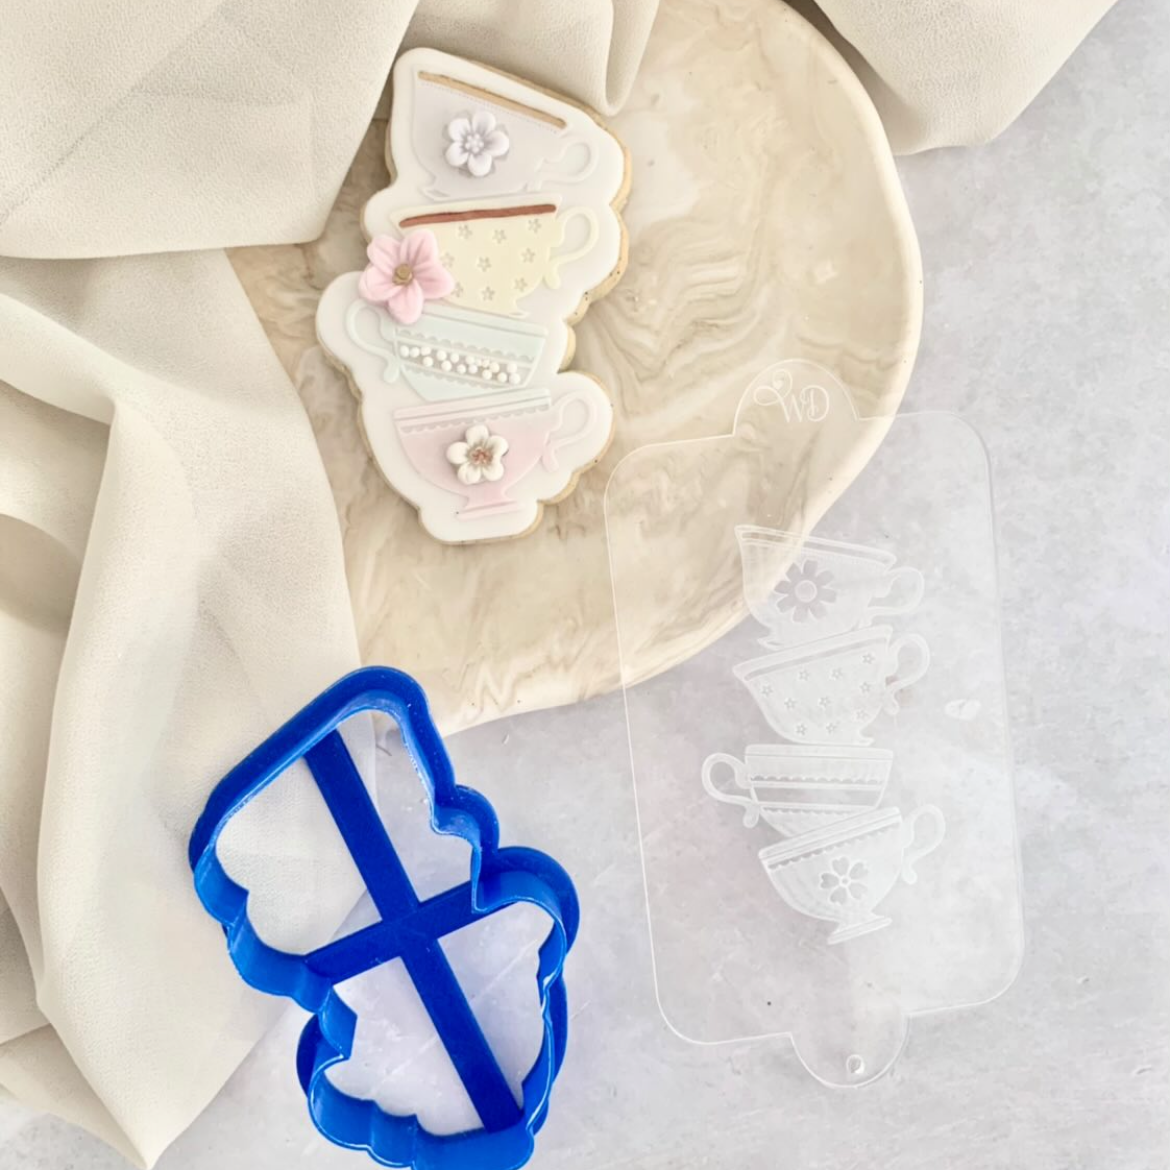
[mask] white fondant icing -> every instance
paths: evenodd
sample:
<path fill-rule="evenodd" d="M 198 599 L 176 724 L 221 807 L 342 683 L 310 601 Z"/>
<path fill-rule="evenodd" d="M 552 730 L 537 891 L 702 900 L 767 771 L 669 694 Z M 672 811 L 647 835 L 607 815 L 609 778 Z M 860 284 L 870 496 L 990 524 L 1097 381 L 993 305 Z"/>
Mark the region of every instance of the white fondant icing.
<path fill-rule="evenodd" d="M 438 200 L 556 189 L 589 181 L 603 160 L 597 141 L 605 131 L 589 117 L 569 118 L 566 110 L 581 111 L 524 87 L 520 99 L 507 93 L 518 88 L 512 80 L 479 68 L 474 82 L 465 77 L 466 69 L 443 67 L 456 59 L 434 53 L 436 69 L 427 69 L 425 58 L 408 74 L 412 151 L 427 174 L 425 194 Z M 398 87 L 400 74 L 395 70 L 395 102 L 406 96 Z M 490 138 L 493 131 L 504 138 Z"/>
<path fill-rule="evenodd" d="M 348 368 L 359 392 L 362 424 L 372 456 L 393 488 L 419 508 L 422 524 L 439 540 L 459 542 L 515 536 L 529 529 L 539 516 L 540 502 L 560 497 L 579 470 L 593 462 L 608 445 L 614 409 L 606 392 L 588 376 L 574 372 L 548 372 L 556 362 L 546 347 L 538 362 L 530 366 L 516 350 L 532 343 L 528 333 L 538 328 L 527 322 L 498 322 L 520 335 L 491 354 L 506 374 L 509 362 L 518 366 L 507 385 L 460 382 L 454 374 L 418 366 L 413 376 L 433 375 L 434 383 L 418 383 L 429 392 L 426 398 L 405 375 L 410 362 L 399 357 L 396 338 L 385 339 L 378 326 L 389 319 L 364 302 L 357 320 L 360 345 L 346 329 L 347 312 L 357 300 L 357 273 L 348 273 L 334 280 L 322 295 L 317 328 L 324 348 Z M 526 473 L 503 487 L 507 498 L 483 501 L 489 484 L 465 489 L 459 484 L 445 458 L 445 448 L 462 437 L 468 427 L 479 421 L 511 440 L 492 412 L 503 410 L 507 426 L 519 419 L 531 419 L 528 450 L 535 444 L 540 450 Z M 443 460 L 445 489 L 421 474 L 404 447 L 400 425 L 405 427 L 416 457 Z M 387 380 L 383 374 L 387 361 L 403 362 L 403 376 Z M 436 304 L 430 308 L 447 315 L 467 316 L 466 311 Z M 562 323 L 555 333 L 558 354 L 563 354 L 566 336 Z M 429 311 L 414 328 L 432 326 Z M 421 447 L 423 433 L 430 434 L 435 442 Z M 424 341 L 435 349 L 436 339 L 428 336 Z M 524 385 L 512 384 L 523 371 Z M 413 338 L 421 348 L 424 337 Z"/>
<path fill-rule="evenodd" d="M 435 236 L 437 256 L 455 283 L 448 297 L 427 302 L 418 320 L 404 326 L 357 295 L 357 272 L 340 277 L 322 294 L 317 329 L 324 347 L 349 370 L 361 402 L 362 423 L 372 455 L 391 485 L 418 508 L 423 525 L 440 540 L 460 542 L 519 535 L 536 522 L 542 502 L 558 498 L 609 443 L 614 409 L 606 392 L 588 376 L 559 369 L 572 344 L 566 320 L 576 315 L 586 294 L 609 280 L 624 253 L 624 230 L 613 204 L 625 186 L 625 154 L 616 139 L 585 111 L 480 66 L 428 49 L 403 54 L 395 68 L 389 147 L 396 179 L 371 199 L 362 214 L 366 233 L 400 239 L 424 229 Z"/>
<path fill-rule="evenodd" d="M 553 498 L 563 492 L 578 468 L 596 458 L 606 445 L 612 424 L 612 403 L 596 383 L 584 376 L 570 372 L 558 376 L 552 389 L 531 389 L 437 405 L 407 407 L 393 411 L 375 410 L 363 399 L 363 420 L 372 447 L 395 442 L 407 465 L 395 463 L 391 482 L 410 498 L 415 498 L 401 485 L 413 478 L 431 490 L 415 488 L 424 498 L 419 507 L 424 525 L 442 540 L 456 541 L 522 533 L 532 524 L 538 511 L 537 500 Z M 469 482 L 451 474 L 452 454 L 461 454 L 460 442 L 471 444 L 469 430 L 481 435 L 480 427 L 507 442 L 498 478 Z"/>
<path fill-rule="evenodd" d="M 528 385 L 547 345 L 548 330 L 534 323 L 505 321 L 482 314 L 442 304 L 431 304 L 414 325 L 406 326 L 394 322 L 385 311 L 357 297 L 345 311 L 344 330 L 346 338 L 361 351 L 383 359 L 381 379 L 387 383 L 402 379 L 426 401 L 455 398 L 482 392 L 482 377 L 503 359 L 515 370 L 514 386 Z M 319 318 L 318 328 L 326 345 L 336 352 L 334 344 L 329 340 Z M 441 342 L 454 348 L 440 348 L 437 353 L 446 355 L 436 366 L 434 348 Z"/>
<path fill-rule="evenodd" d="M 389 149 L 395 172 L 394 185 L 372 196 L 362 213 L 366 234 L 395 233 L 394 217 L 405 208 L 430 203 L 447 207 L 453 203 L 511 198 L 508 202 L 556 203 L 559 215 L 576 206 L 590 208 L 597 218 L 597 238 L 588 254 L 561 268 L 561 287 L 515 288 L 515 280 L 528 280 L 526 273 L 510 273 L 507 288 L 502 280 L 488 281 L 474 263 L 485 251 L 476 252 L 470 274 L 457 274 L 459 302 L 489 312 L 510 312 L 510 300 L 520 297 L 524 314 L 543 321 L 574 316 L 585 293 L 606 281 L 623 258 L 625 231 L 612 205 L 625 186 L 626 156 L 619 142 L 587 112 L 485 68 L 428 48 L 404 53 L 395 66 Z M 510 149 L 485 178 L 476 179 L 446 163 L 443 148 L 449 121 L 479 106 L 491 110 L 510 136 Z M 522 256 L 528 264 L 537 264 L 541 235 L 522 230 Z M 561 252 L 578 248 L 587 237 L 583 224 L 570 222 Z M 540 143 L 557 142 L 560 162 L 550 168 Z M 572 170 L 573 183 L 554 177 L 558 164 L 562 171 Z M 451 269 L 448 247 L 438 249 L 445 268 Z M 581 139 L 581 145 L 565 146 L 568 138 Z M 540 136 L 531 142 L 525 133 L 528 129 Z M 507 225 L 494 224 L 490 232 L 507 229 Z M 488 235 L 488 244 L 499 245 L 493 234 Z M 531 259 L 523 256 L 526 247 L 533 249 Z M 445 185 L 436 187 L 436 172 Z"/>

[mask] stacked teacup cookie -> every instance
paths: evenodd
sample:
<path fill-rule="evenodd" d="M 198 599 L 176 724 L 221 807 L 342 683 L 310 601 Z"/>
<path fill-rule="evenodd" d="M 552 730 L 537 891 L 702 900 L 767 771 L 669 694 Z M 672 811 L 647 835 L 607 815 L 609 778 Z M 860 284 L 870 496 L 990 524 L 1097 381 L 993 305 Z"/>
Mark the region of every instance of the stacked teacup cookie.
<path fill-rule="evenodd" d="M 366 271 L 343 274 L 324 291 L 316 317 L 321 344 L 347 372 L 361 403 L 362 424 L 372 455 L 389 483 L 418 509 L 423 526 L 439 540 L 458 543 L 521 535 L 538 524 L 543 505 L 570 492 L 579 474 L 601 457 L 611 438 L 614 408 L 606 391 L 588 374 L 563 369 L 573 354 L 571 323 L 621 276 L 627 239 L 619 212 L 628 188 L 627 157 L 619 141 L 587 110 L 505 74 L 431 49 L 405 53 L 395 66 L 388 150 L 393 183 L 368 201 L 362 223 L 370 241 Z"/>
<path fill-rule="evenodd" d="M 760 850 L 760 859 L 774 887 L 796 911 L 837 924 L 827 942 L 836 944 L 887 926 L 891 921 L 874 910 L 899 878 L 914 883 L 914 862 L 940 845 L 946 828 L 940 811 L 925 805 L 904 818 L 899 808 L 879 807 L 890 775 L 894 752 L 873 745 L 866 731 L 882 712 L 897 713 L 897 693 L 923 677 L 929 666 L 929 646 L 915 633 L 894 638 L 892 627 L 872 620 L 911 612 L 921 600 L 925 583 L 918 569 L 895 566 L 895 555 L 878 549 L 751 526 L 736 528 L 743 568 L 745 599 L 752 614 L 769 631 L 761 643 L 769 652 L 733 669 L 782 743 L 748 745 L 742 759 L 720 752 L 706 758 L 702 771 L 703 786 L 716 799 L 745 807 L 745 825 L 764 822 L 787 839 Z M 715 781 L 721 770 L 729 771 L 738 792 L 720 788 Z"/>

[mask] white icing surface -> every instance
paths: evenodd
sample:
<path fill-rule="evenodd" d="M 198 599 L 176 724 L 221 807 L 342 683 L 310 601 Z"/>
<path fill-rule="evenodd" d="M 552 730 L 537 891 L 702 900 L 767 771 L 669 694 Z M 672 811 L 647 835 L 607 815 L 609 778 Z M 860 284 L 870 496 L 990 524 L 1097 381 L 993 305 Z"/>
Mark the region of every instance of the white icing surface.
<path fill-rule="evenodd" d="M 483 392 L 478 380 L 482 369 L 494 374 L 496 383 L 518 387 L 529 385 L 547 346 L 549 331 L 542 326 L 523 322 L 497 323 L 494 318 L 446 305 L 429 305 L 417 323 L 403 326 L 366 301 L 357 298 L 345 312 L 345 334 L 347 341 L 362 351 L 384 359 L 382 379 L 389 383 L 401 377 L 426 401 L 453 399 Z"/>
<path fill-rule="evenodd" d="M 371 453 L 390 484 L 417 507 L 424 527 L 438 539 L 454 543 L 521 535 L 538 521 L 542 504 L 560 497 L 604 451 L 612 434 L 613 406 L 603 388 L 589 376 L 560 371 L 572 347 L 568 322 L 579 316 L 592 291 L 608 284 L 623 258 L 625 230 L 613 203 L 624 194 L 626 157 L 618 141 L 587 112 L 491 70 L 433 50 L 417 49 L 403 55 L 394 68 L 394 99 L 388 137 L 393 183 L 369 199 L 362 216 L 366 235 L 403 239 L 421 230 L 434 234 L 441 265 L 456 281 L 449 296 L 426 303 L 418 320 L 405 325 L 358 295 L 359 272 L 342 275 L 327 288 L 318 306 L 317 329 L 321 344 L 348 372 L 361 400 L 362 423 Z M 496 431 L 495 414 L 518 394 L 531 404 L 525 424 L 499 422 L 507 449 L 500 476 L 461 481 L 444 452 L 463 437 L 454 423 Z M 417 412 L 434 420 L 429 429 L 414 425 Z"/>
<path fill-rule="evenodd" d="M 370 452 L 393 487 L 418 507 L 422 523 L 435 538 L 452 543 L 520 535 L 539 520 L 541 503 L 556 499 L 568 489 L 578 471 L 594 462 L 607 447 L 613 425 L 613 406 L 605 390 L 586 373 L 557 372 L 537 327 L 508 321 L 491 356 L 478 350 L 483 365 L 443 358 L 450 371 L 421 365 L 425 357 L 435 358 L 439 351 L 465 356 L 467 350 L 451 350 L 460 332 L 476 325 L 464 311 L 442 309 L 443 315 L 424 315 L 417 327 L 439 326 L 425 356 L 421 340 L 398 342 L 401 331 L 384 311 L 361 300 L 357 293 L 358 273 L 347 273 L 333 281 L 322 296 L 318 312 L 318 330 L 322 344 L 347 366 L 361 393 L 361 420 Z M 412 410 L 423 417 L 450 415 L 471 403 L 463 428 L 491 421 L 516 395 L 544 395 L 549 428 L 535 466 L 506 490 L 514 506 L 461 515 L 469 503 L 452 470 L 446 489 L 420 473 L 404 444 L 422 442 L 403 433 L 402 418 Z M 434 451 L 443 459 L 448 445 L 463 435 L 443 433 L 433 436 Z M 563 353 L 567 330 L 563 323 L 547 335 L 559 337 L 554 353 Z M 536 426 L 529 441 L 539 445 L 541 427 Z M 557 456 L 543 459 L 546 450 Z"/>
<path fill-rule="evenodd" d="M 509 194 L 575 185 L 594 178 L 604 158 L 610 157 L 609 169 L 598 176 L 592 187 L 595 198 L 607 202 L 606 185 L 614 180 L 612 153 L 599 141 L 599 125 L 581 111 L 495 73 L 429 50 L 414 50 L 409 67 L 395 70 L 395 101 L 411 104 L 411 122 L 391 145 L 396 157 L 413 156 L 425 178 L 426 194 L 438 200 L 480 195 Z M 468 166 L 461 175 L 446 147 L 453 131 L 461 132 L 460 119 L 493 118 L 496 130 L 509 142 L 506 157 L 495 156 L 490 172 L 477 176 Z M 473 94 L 456 86 L 462 82 L 474 87 Z M 417 55 L 421 53 L 431 53 L 430 62 Z M 617 170 L 616 179 L 619 188 L 623 171 Z"/>

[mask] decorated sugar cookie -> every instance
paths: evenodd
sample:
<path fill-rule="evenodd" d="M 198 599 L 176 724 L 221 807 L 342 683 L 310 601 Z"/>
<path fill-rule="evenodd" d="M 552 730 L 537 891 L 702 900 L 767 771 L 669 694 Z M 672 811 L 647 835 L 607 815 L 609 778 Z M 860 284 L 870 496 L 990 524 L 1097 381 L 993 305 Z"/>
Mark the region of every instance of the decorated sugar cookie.
<path fill-rule="evenodd" d="M 438 51 L 419 49 L 404 54 L 395 65 L 387 154 L 393 183 L 369 199 L 362 216 L 369 243 L 366 268 L 337 278 L 323 293 L 316 318 L 320 342 L 349 377 L 361 404 L 361 420 L 372 456 L 389 483 L 419 510 L 421 523 L 438 540 L 462 543 L 521 535 L 539 523 L 543 505 L 563 497 L 607 448 L 613 427 L 613 403 L 600 383 L 586 373 L 563 369 L 573 352 L 572 325 L 619 278 L 626 260 L 626 233 L 619 214 L 629 183 L 625 149 L 591 112 L 512 77 Z"/>

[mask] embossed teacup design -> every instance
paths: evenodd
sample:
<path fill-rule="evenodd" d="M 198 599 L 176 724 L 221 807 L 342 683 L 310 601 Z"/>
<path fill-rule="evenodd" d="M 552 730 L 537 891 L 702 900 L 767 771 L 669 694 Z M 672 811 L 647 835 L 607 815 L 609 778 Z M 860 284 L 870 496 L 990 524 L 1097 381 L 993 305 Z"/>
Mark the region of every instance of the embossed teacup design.
<path fill-rule="evenodd" d="M 838 924 L 827 942 L 836 944 L 888 926 L 892 919 L 877 914 L 874 909 L 889 893 L 899 878 L 911 885 L 918 881 L 914 864 L 941 845 L 946 827 L 942 812 L 933 805 L 923 805 L 904 819 L 898 808 L 877 809 L 760 850 L 759 858 L 772 884 L 789 905 L 802 914 Z M 918 824 L 932 827 L 923 840 L 918 837 Z"/>
<path fill-rule="evenodd" d="M 907 566 L 895 568 L 895 554 L 871 547 L 816 537 L 800 538 L 799 534 L 742 524 L 735 530 L 741 553 L 745 599 L 754 617 L 770 631 L 763 644 L 773 648 L 802 645 L 872 624 L 874 618 L 909 613 L 920 603 L 924 589 L 924 578 L 917 569 Z"/>
<path fill-rule="evenodd" d="M 800 743 L 868 745 L 872 741 L 863 733 L 883 709 L 892 714 L 898 712 L 897 693 L 925 675 L 930 659 L 928 644 L 918 635 L 907 635 L 890 642 L 891 627 L 879 626 L 768 655 L 735 666 L 734 673 L 748 688 L 773 729 L 788 740 Z"/>
<path fill-rule="evenodd" d="M 438 200 L 497 196 L 539 190 L 546 185 L 563 186 L 575 184 L 594 174 L 598 160 L 597 146 L 588 138 L 571 130 L 566 120 L 555 113 L 526 104 L 460 80 L 436 73 L 420 71 L 413 74 L 413 104 L 410 133 L 415 156 L 432 177 L 425 194 Z M 493 159 L 489 172 L 479 176 L 453 164 L 446 158 L 450 140 L 447 128 L 459 119 L 471 119 L 483 111 L 491 115 L 507 146 L 505 153 Z"/>
<path fill-rule="evenodd" d="M 547 390 L 533 389 L 434 406 L 410 407 L 394 411 L 395 425 L 405 453 L 417 472 L 432 484 L 464 496 L 466 503 L 457 515 L 464 518 L 510 511 L 522 506 L 509 495 L 509 489 L 540 464 L 550 473 L 560 470 L 558 451 L 579 441 L 595 427 L 605 392 L 592 385 L 571 390 L 553 399 Z M 461 479 L 447 452 L 474 427 L 485 428 L 490 439 L 502 438 L 507 447 L 499 458 L 500 475 L 469 484 Z M 575 459 L 578 466 L 589 459 Z"/>
<path fill-rule="evenodd" d="M 876 748 L 757 744 L 746 747 L 743 761 L 722 752 L 711 755 L 703 762 L 702 783 L 708 794 L 720 801 L 744 807 L 743 823 L 751 828 L 761 819 L 786 836 L 793 837 L 855 815 L 879 804 L 887 784 L 893 756 L 891 751 Z M 719 788 L 716 782 L 718 771 L 728 770 L 739 792 Z"/>
<path fill-rule="evenodd" d="M 346 312 L 346 334 L 357 347 L 384 359 L 383 380 L 391 383 L 402 377 L 425 401 L 446 401 L 527 387 L 543 352 L 549 334 L 545 327 L 532 323 L 509 320 L 431 301 L 416 323 L 405 326 L 394 321 L 384 310 L 359 297 Z"/>
<path fill-rule="evenodd" d="M 562 269 L 591 252 L 599 237 L 599 221 L 595 209 L 576 205 L 559 212 L 557 200 L 551 198 L 453 204 L 402 210 L 391 216 L 396 227 L 404 235 L 416 230 L 430 230 L 437 238 L 441 261 L 457 282 L 446 303 L 494 314 L 518 315 L 522 300 L 543 285 L 553 289 L 561 287 Z M 571 235 L 576 241 L 564 248 Z"/>

